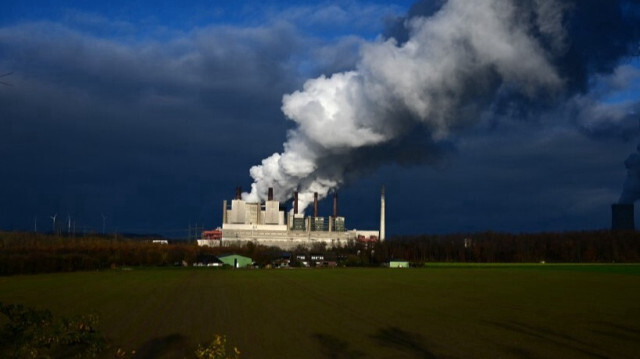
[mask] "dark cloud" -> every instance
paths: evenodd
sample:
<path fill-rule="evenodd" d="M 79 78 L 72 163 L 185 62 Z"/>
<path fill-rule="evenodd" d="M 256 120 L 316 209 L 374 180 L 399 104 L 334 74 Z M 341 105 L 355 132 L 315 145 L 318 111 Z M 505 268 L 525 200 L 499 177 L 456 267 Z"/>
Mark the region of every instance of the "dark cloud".
<path fill-rule="evenodd" d="M 610 226 L 610 204 L 616 201 L 624 176 L 624 164 L 611 159 L 624 158 L 632 144 L 616 141 L 601 141 L 583 136 L 573 128 L 557 126 L 533 127 L 528 124 L 518 124 L 512 128 L 467 133 L 457 143 L 459 155 L 445 157 L 439 166 L 402 168 L 393 165 L 384 168 L 368 181 L 386 184 L 388 230 L 394 233 L 436 233 L 471 232 L 489 230 L 524 232 L 601 229 Z M 349 209 L 355 211 L 377 206 L 375 192 L 370 191 L 366 200 Z M 350 189 L 340 197 L 346 200 L 352 191 L 362 193 L 366 188 Z"/>
<path fill-rule="evenodd" d="M 4 172 L 0 180 L 0 229 L 31 229 L 37 216 L 39 230 L 51 228 L 50 216 L 57 212 L 59 224 L 69 215 L 80 225 L 101 230 L 103 214 L 107 216 L 107 230 L 150 232 L 181 235 L 188 224 L 219 225 L 221 200 L 231 198 L 234 186 L 250 183 L 248 168 L 270 153 L 280 151 L 293 122 L 284 120 L 281 95 L 301 89 L 305 78 L 354 69 L 363 40 L 357 36 L 324 38 L 301 33 L 299 23 L 310 14 L 314 16 L 308 27 L 315 32 L 336 13 L 342 27 L 346 23 L 338 8 L 315 14 L 310 6 L 290 13 L 281 21 L 274 20 L 258 27 L 203 26 L 186 31 L 154 27 L 155 33 L 141 35 L 140 25 L 77 13 L 72 14 L 73 24 L 41 21 L 0 27 L 0 73 L 11 71 L 11 87 L 0 87 L 0 167 Z M 350 228 L 377 228 L 379 184 L 387 184 L 388 229 L 391 234 L 493 230 L 526 231 L 607 228 L 609 204 L 616 201 L 624 176 L 623 160 L 636 144 L 617 140 L 637 138 L 637 98 L 611 98 L 611 94 L 630 88 L 637 66 L 621 70 L 618 63 L 637 52 L 639 15 L 636 1 L 588 2 L 562 2 L 572 6 L 561 23 L 569 28 L 567 36 L 554 38 L 555 28 L 536 23 L 535 37 L 548 49 L 548 58 L 566 81 L 566 93 L 538 94 L 533 98 L 508 86 L 489 69 L 481 78 L 463 73 L 465 91 L 456 110 L 460 125 L 451 137 L 433 141 L 429 127 L 409 127 L 403 135 L 378 147 L 362 147 L 347 157 L 336 154 L 323 158 L 328 164 L 339 161 L 346 186 L 341 189 L 341 209 Z M 406 19 L 436 14 L 446 1 L 418 1 L 405 17 L 390 22 L 385 36 L 406 42 Z M 389 14 L 384 8 L 373 7 L 360 12 L 360 27 L 369 28 L 368 17 Z M 529 7 L 533 1 L 520 1 L 518 6 Z M 539 19 L 532 17 L 521 21 L 533 24 Z"/>
<path fill-rule="evenodd" d="M 120 229 L 161 232 L 184 227 L 190 221 L 214 225 L 220 201 L 234 185 L 246 182 L 248 167 L 259 159 L 259 154 L 280 149 L 287 127 L 280 110 L 281 95 L 299 86 L 302 76 L 293 59 L 304 56 L 306 39 L 287 23 L 278 23 L 255 28 L 205 27 L 169 39 L 140 42 L 97 37 L 54 22 L 37 22 L 0 28 L 0 67 L 15 71 L 11 78 L 14 86 L 0 89 L 0 163 L 9 173 L 1 179 L 0 194 L 3 200 L 0 228 L 32 228 L 35 215 L 42 221 L 54 213 L 69 214 L 85 226 L 100 227 L 102 212 Z"/>

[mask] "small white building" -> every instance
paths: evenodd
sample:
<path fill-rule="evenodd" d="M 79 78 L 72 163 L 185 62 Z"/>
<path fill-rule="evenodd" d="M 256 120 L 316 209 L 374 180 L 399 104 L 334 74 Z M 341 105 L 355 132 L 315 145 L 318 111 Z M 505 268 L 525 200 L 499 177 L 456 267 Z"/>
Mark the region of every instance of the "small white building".
<path fill-rule="evenodd" d="M 221 240 L 211 239 L 197 239 L 197 244 L 198 246 L 209 247 L 220 247 L 221 245 Z"/>

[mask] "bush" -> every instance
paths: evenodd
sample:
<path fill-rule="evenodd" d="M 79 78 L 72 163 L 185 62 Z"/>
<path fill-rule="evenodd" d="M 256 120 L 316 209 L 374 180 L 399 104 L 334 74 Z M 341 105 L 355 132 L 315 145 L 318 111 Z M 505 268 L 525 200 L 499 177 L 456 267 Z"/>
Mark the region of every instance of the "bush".
<path fill-rule="evenodd" d="M 199 345 L 195 353 L 197 359 L 240 359 L 240 351 L 234 346 L 231 353 L 227 355 L 227 344 L 225 336 L 215 335 L 213 341 L 204 347 Z"/>
<path fill-rule="evenodd" d="M 95 329 L 98 318 L 94 315 L 84 315 L 71 318 L 54 318 L 49 310 L 38 310 L 20 305 L 10 304 L 6 305 L 0 302 L 0 313 L 6 317 L 7 322 L 0 330 L 0 356 L 6 358 L 45 358 L 49 357 L 60 358 L 86 358 L 95 357 L 106 348 L 106 342 L 102 335 Z"/>

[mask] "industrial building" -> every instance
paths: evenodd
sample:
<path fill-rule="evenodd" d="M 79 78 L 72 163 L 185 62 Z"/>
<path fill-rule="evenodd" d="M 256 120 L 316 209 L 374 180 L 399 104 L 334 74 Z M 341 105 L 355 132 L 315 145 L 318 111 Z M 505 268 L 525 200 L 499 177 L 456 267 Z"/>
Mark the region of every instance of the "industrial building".
<path fill-rule="evenodd" d="M 298 213 L 298 193 L 294 191 L 293 200 L 293 209 L 287 212 L 285 206 L 273 198 L 273 189 L 269 187 L 267 200 L 263 203 L 253 203 L 247 202 L 241 198 L 241 188 L 237 187 L 235 197 L 230 203 L 223 201 L 222 228 L 221 245 L 243 245 L 249 242 L 269 246 L 275 246 L 285 249 L 291 249 L 300 245 L 310 247 L 317 243 L 323 243 L 329 246 L 344 246 L 350 241 L 371 241 L 384 240 L 385 217 L 384 212 L 384 187 L 381 196 L 381 214 L 379 230 L 347 230 L 345 217 L 338 215 L 338 198 L 337 193 L 333 193 L 333 214 L 326 218 L 319 215 L 318 210 L 318 194 L 314 192 L 313 216 L 306 216 L 302 213 Z"/>

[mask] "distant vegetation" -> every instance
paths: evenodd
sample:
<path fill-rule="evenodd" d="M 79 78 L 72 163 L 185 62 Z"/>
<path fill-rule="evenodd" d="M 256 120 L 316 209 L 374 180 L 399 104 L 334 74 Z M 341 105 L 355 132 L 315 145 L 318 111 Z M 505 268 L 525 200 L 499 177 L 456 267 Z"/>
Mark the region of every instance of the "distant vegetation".
<path fill-rule="evenodd" d="M 422 262 L 478 262 L 482 263 L 499 262 L 521 263 L 526 262 L 600 263 L 625 262 L 640 262 L 640 232 L 600 230 L 595 231 L 516 234 L 489 232 L 440 236 L 436 235 L 404 236 L 394 238 L 386 244 L 387 256 L 403 258 L 413 261 Z"/>
<path fill-rule="evenodd" d="M 624 262 L 640 262 L 640 232 L 589 231 L 585 232 L 518 234 L 487 232 L 472 234 L 402 236 L 392 238 L 382 243 L 362 243 L 352 242 L 343 247 L 329 248 L 323 245 L 316 245 L 310 249 L 299 247 L 291 253 L 322 253 L 344 266 L 378 266 L 392 259 L 405 259 L 418 266 L 428 262 L 475 262 L 479 263 L 500 262 L 516 263 L 531 262 L 599 263 Z M 166 245 L 150 243 L 153 238 L 113 238 L 102 236 L 70 237 L 23 232 L 0 232 L 0 275 L 106 269 L 125 266 L 176 266 L 193 264 L 201 255 L 235 253 L 250 257 L 260 266 L 267 266 L 282 256 L 284 251 L 277 248 L 260 246 L 251 244 L 243 247 L 225 247 L 217 248 L 199 247 L 193 242 L 179 241 Z M 292 265 L 297 265 L 292 255 Z"/>

